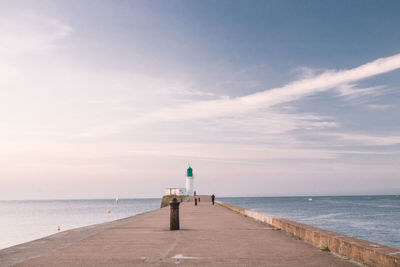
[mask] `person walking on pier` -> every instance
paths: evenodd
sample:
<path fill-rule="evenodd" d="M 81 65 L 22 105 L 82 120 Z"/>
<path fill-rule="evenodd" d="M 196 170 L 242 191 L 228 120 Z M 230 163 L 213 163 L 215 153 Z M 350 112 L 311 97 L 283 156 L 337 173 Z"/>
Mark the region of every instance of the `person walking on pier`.
<path fill-rule="evenodd" d="M 215 197 L 214 193 L 211 197 L 212 202 L 213 206 L 215 202 Z"/>

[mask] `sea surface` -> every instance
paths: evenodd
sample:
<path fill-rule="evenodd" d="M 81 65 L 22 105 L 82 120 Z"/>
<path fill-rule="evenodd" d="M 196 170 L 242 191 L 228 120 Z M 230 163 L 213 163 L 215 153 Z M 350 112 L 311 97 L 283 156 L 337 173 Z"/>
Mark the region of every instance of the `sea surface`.
<path fill-rule="evenodd" d="M 52 200 L 18 201 L 0 201 L 0 249 L 26 242 L 47 236 L 58 232 L 58 225 L 63 231 L 79 227 L 111 221 L 131 216 L 148 211 L 156 209 L 160 207 L 161 199 L 120 199 L 117 201 L 114 199 L 105 199 L 101 200 Z"/>
<path fill-rule="evenodd" d="M 275 217 L 281 217 L 337 232 L 378 243 L 391 247 L 400 248 L 400 196 L 390 196 L 347 196 L 317 197 L 313 196 L 307 197 L 271 197 L 229 198 L 219 198 L 218 200 Z"/>

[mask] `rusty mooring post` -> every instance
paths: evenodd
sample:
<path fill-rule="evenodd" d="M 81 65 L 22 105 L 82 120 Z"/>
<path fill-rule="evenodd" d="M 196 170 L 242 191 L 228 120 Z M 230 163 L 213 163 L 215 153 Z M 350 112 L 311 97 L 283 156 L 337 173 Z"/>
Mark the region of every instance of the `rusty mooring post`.
<path fill-rule="evenodd" d="M 197 198 L 195 198 L 195 206 L 197 206 Z"/>
<path fill-rule="evenodd" d="M 180 202 L 175 198 L 173 198 L 173 200 L 169 203 L 170 205 L 170 230 L 178 230 L 180 229 L 179 218 L 179 206 Z"/>

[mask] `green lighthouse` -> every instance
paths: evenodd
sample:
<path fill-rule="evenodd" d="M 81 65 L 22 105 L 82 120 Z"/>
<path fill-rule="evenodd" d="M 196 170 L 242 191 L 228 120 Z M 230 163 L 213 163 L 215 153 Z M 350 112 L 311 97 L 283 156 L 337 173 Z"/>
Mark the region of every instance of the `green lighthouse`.
<path fill-rule="evenodd" d="M 193 173 L 193 169 L 189 166 L 187 170 L 186 181 L 186 194 L 190 196 L 193 196 L 194 192 L 194 184 Z"/>

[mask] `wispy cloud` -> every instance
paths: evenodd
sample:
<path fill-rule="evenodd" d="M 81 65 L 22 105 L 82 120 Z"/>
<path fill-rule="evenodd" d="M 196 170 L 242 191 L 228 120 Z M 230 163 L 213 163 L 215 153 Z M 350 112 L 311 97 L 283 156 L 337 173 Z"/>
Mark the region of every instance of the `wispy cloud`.
<path fill-rule="evenodd" d="M 400 54 L 385 58 L 382 58 L 349 70 L 330 71 L 308 78 L 292 82 L 284 86 L 241 97 L 188 102 L 184 104 L 180 101 L 170 102 L 170 108 L 161 107 L 157 110 L 148 112 L 135 112 L 123 119 L 115 120 L 109 123 L 89 128 L 82 133 L 76 134 L 74 138 L 80 138 L 103 137 L 120 133 L 131 127 L 151 127 L 163 122 L 169 122 L 169 129 L 175 128 L 179 131 L 181 123 L 191 120 L 210 135 L 215 138 L 224 136 L 224 140 L 237 141 L 252 140 L 271 141 L 271 135 L 279 135 L 283 138 L 289 140 L 294 136 L 290 132 L 300 129 L 313 131 L 318 129 L 337 128 L 342 124 L 333 118 L 307 113 L 294 109 L 282 109 L 282 105 L 292 102 L 317 93 L 340 88 L 344 97 L 353 97 L 357 95 L 369 94 L 381 90 L 381 86 L 366 88 L 355 88 L 355 82 L 383 73 L 395 70 L 400 68 Z M 167 92 L 175 86 L 164 82 L 156 86 L 152 83 L 152 87 Z M 184 92 L 192 87 L 183 84 L 179 88 Z"/>
<path fill-rule="evenodd" d="M 393 107 L 393 105 L 387 104 L 371 104 L 367 106 L 368 109 L 375 110 L 384 110 L 389 109 Z"/>
<path fill-rule="evenodd" d="M 322 135 L 333 137 L 340 141 L 343 145 L 351 145 L 382 146 L 386 146 L 400 144 L 400 135 L 384 136 L 368 135 L 364 134 L 344 133 L 326 133 Z"/>
<path fill-rule="evenodd" d="M 381 58 L 352 69 L 326 72 L 311 78 L 304 79 L 292 82 L 282 87 L 275 88 L 241 97 L 229 99 L 223 99 L 195 102 L 178 106 L 171 108 L 166 108 L 139 116 L 130 122 L 135 123 L 151 123 L 159 121 L 170 121 L 185 120 L 229 116 L 235 114 L 241 114 L 254 111 L 260 109 L 267 109 L 279 104 L 298 100 L 306 96 L 325 91 L 342 86 L 348 85 L 357 81 L 395 70 L 400 68 L 400 53 L 390 57 Z M 354 88 L 348 87 L 344 92 L 345 95 L 355 95 Z M 361 90 L 361 92 L 366 93 L 378 89 L 374 88 Z"/>
<path fill-rule="evenodd" d="M 346 84 L 338 87 L 336 89 L 340 97 L 344 97 L 345 99 L 350 100 L 359 97 L 368 95 L 372 96 L 376 96 L 382 94 L 382 90 L 385 86 L 376 86 L 370 87 L 360 88 L 355 84 Z"/>
<path fill-rule="evenodd" d="M 21 14 L 16 17 L 8 18 L 6 17 L 0 18 L 0 30 L 2 34 L 0 36 L 0 56 L 14 56 L 23 54 L 29 52 L 37 52 L 49 50 L 54 48 L 57 42 L 69 36 L 74 30 L 69 26 L 56 19 L 48 18 L 42 18 L 38 16 L 30 14 Z"/>
<path fill-rule="evenodd" d="M 304 66 L 296 68 L 292 71 L 298 78 L 299 79 L 308 79 L 316 76 L 317 75 L 327 71 L 329 70 L 324 70 L 312 68 Z"/>
<path fill-rule="evenodd" d="M 215 93 L 203 91 L 191 88 L 189 88 L 186 86 L 177 84 L 177 85 L 171 87 L 166 90 L 160 91 L 162 90 L 157 90 L 156 93 L 167 94 L 172 94 L 182 96 L 198 96 L 202 97 L 204 96 L 209 97 L 216 96 L 216 94 Z"/>

